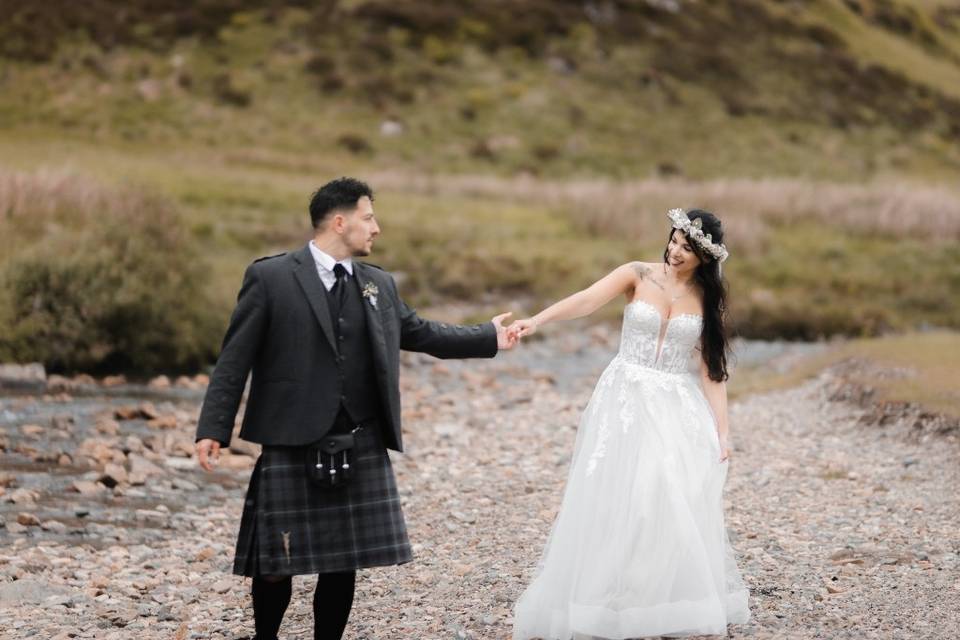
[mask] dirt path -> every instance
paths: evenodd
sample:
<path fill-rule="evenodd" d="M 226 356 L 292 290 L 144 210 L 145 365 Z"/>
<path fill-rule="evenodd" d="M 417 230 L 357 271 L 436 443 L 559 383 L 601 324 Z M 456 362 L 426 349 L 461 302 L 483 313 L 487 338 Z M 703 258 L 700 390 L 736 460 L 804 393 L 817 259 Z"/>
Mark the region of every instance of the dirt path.
<path fill-rule="evenodd" d="M 881 426 L 860 420 L 866 413 L 855 404 L 829 400 L 835 382 L 827 375 L 800 388 L 747 399 L 731 407 L 735 451 L 726 493 L 728 527 L 751 593 L 752 623 L 730 628 L 731 636 L 766 638 L 954 638 L 960 623 L 956 602 L 960 597 L 960 463 L 960 444 L 948 437 L 918 438 L 905 420 Z M 443 362 L 408 356 L 403 377 L 408 452 L 394 458 L 417 559 L 410 565 L 362 572 L 347 638 L 389 640 L 504 639 L 510 636 L 510 607 L 528 581 L 560 499 L 580 412 L 615 342 L 615 333 L 598 331 L 583 339 L 531 343 L 525 356 L 484 362 Z M 33 514 L 45 525 L 51 516 L 43 494 L 34 503 L 5 505 L 6 531 L 0 530 L 0 627 L 15 637 L 129 638 L 134 637 L 233 638 L 253 635 L 246 582 L 227 574 L 241 506 L 243 482 L 250 466 L 241 458 L 214 483 L 179 462 L 163 465 L 164 447 L 191 440 L 195 406 L 173 431 L 180 441 L 151 440 L 162 475 L 107 500 L 103 519 L 93 528 L 77 519 L 46 531 L 32 525 L 15 534 L 8 529 L 19 513 Z M 296 578 L 295 593 L 280 637 L 303 638 L 311 635 L 310 595 L 314 580 Z M 17 434 L 21 405 L 5 398 L 0 405 L 7 435 Z M 88 498 L 60 493 L 79 510 Z"/>

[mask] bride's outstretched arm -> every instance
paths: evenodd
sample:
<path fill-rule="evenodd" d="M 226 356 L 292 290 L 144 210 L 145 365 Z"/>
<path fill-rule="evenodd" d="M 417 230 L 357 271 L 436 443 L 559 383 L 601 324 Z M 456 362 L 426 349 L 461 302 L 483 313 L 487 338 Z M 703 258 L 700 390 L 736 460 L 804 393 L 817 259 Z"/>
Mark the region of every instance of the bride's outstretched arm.
<path fill-rule="evenodd" d="M 538 327 L 550 322 L 581 317 L 589 315 L 618 295 L 632 291 L 639 275 L 645 273 L 648 268 L 642 263 L 635 262 L 622 265 L 590 286 L 555 303 L 532 317 L 516 321 L 511 327 L 521 338 L 535 333 Z"/>
<path fill-rule="evenodd" d="M 709 378 L 707 364 L 701 358 L 701 378 L 705 396 L 712 410 L 715 419 L 721 453 L 720 458 L 721 463 L 729 458 L 728 437 L 729 432 L 728 415 L 728 401 L 726 381 L 718 382 Z"/>

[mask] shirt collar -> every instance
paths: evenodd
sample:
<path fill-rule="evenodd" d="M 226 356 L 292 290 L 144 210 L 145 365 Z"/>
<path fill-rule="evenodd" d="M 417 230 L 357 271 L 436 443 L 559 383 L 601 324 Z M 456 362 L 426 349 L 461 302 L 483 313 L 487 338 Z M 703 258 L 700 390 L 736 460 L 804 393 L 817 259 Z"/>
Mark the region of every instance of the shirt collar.
<path fill-rule="evenodd" d="M 317 247 L 312 239 L 309 243 L 310 250 L 316 263 L 328 271 L 333 272 L 334 267 L 338 261 L 328 254 Z M 339 261 L 344 267 L 349 275 L 353 276 L 353 267 L 352 258 L 348 257 L 343 260 Z"/>

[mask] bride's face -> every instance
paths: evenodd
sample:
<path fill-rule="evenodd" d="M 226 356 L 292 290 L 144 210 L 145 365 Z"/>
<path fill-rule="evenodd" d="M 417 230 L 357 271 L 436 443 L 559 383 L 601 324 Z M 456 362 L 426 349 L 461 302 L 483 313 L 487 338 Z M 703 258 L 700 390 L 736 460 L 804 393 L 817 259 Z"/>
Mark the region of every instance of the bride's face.
<path fill-rule="evenodd" d="M 667 256 L 668 264 L 681 273 L 685 273 L 692 272 L 702 262 L 695 253 L 685 233 L 679 230 L 675 230 L 670 238 L 667 249 Z"/>

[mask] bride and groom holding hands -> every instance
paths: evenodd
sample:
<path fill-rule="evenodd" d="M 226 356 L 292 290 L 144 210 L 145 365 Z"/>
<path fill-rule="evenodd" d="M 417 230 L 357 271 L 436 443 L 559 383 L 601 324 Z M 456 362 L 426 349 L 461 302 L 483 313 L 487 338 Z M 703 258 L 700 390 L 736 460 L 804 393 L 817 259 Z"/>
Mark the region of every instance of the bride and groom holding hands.
<path fill-rule="evenodd" d="M 209 471 L 230 438 L 249 373 L 251 378 L 240 438 L 264 445 L 248 483 L 232 572 L 250 577 L 256 639 L 275 639 L 290 599 L 292 575 L 318 574 L 313 600 L 315 639 L 341 639 L 353 602 L 357 569 L 406 563 L 413 559 L 388 449 L 402 451 L 399 376 L 399 350 L 421 351 L 442 358 L 494 357 L 547 323 L 588 315 L 620 294 L 626 299 L 620 350 L 602 374 L 581 419 L 564 496 L 534 578 L 514 607 L 514 639 L 622 639 L 661 635 L 725 634 L 727 625 L 748 620 L 747 594 L 723 525 L 722 492 L 728 467 L 726 391 L 726 291 L 719 265 L 727 256 L 719 220 L 707 211 L 672 209 L 666 247 L 661 262 L 628 262 L 592 285 L 534 315 L 505 327 L 508 313 L 471 327 L 423 320 L 401 300 L 391 274 L 354 258 L 368 256 L 380 231 L 373 211 L 373 191 L 360 180 L 341 178 L 328 183 L 313 194 L 309 208 L 315 238 L 296 251 L 257 260 L 248 267 L 201 410 L 196 439 L 199 464 Z"/>

